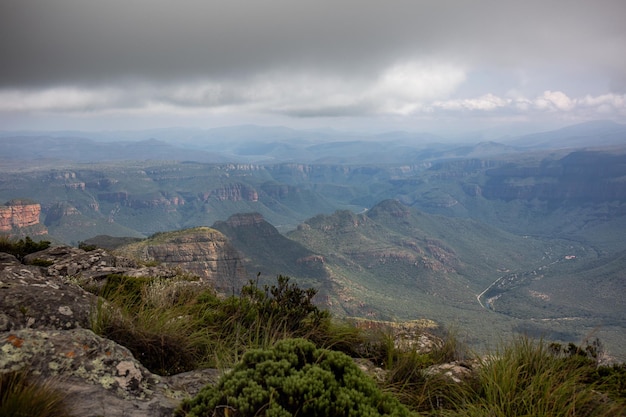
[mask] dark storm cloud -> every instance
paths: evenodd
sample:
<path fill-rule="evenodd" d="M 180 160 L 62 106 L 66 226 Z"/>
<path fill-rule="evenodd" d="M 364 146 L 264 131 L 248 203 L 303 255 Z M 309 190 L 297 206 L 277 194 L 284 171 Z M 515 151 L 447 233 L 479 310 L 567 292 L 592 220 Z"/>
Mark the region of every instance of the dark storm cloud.
<path fill-rule="evenodd" d="M 376 118 L 389 121 L 438 119 L 466 121 L 475 114 L 483 120 L 558 118 L 569 121 L 602 118 L 626 121 L 626 27 L 626 0 L 536 0 L 516 1 L 494 0 L 314 0 L 306 1 L 284 0 L 0 0 L 0 125 L 30 128 L 42 120 L 57 125 L 89 122 L 96 128 L 108 127 L 107 119 L 119 122 L 141 120 L 145 125 L 216 120 L 277 120 L 351 119 L 368 124 Z"/>
<path fill-rule="evenodd" d="M 624 60 L 626 2 L 622 0 L 587 1 L 436 1 L 392 0 L 381 2 L 316 0 L 308 2 L 280 0 L 257 1 L 137 0 L 90 1 L 86 0 L 3 0 L 0 12 L 0 87 L 23 87 L 62 84 L 106 83 L 121 80 L 177 81 L 183 79 L 236 79 L 263 71 L 315 69 L 328 72 L 374 74 L 397 61 L 425 57 L 467 65 L 514 67 L 520 65 L 539 66 L 548 70 L 560 65 L 571 65 L 574 71 L 596 68 L 622 75 L 626 67 Z"/>

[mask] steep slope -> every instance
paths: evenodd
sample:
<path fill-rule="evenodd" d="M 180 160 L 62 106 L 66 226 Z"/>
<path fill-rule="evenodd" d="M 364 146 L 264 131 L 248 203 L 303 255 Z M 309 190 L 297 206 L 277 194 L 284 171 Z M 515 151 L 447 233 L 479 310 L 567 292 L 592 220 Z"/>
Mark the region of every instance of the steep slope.
<path fill-rule="evenodd" d="M 252 273 L 260 273 L 261 281 L 275 282 L 276 275 L 280 274 L 299 279 L 300 284 L 307 280 L 318 285 L 327 275 L 324 266 L 324 259 L 300 244 L 291 240 L 280 234 L 276 228 L 269 223 L 259 213 L 246 213 L 244 214 L 236 214 L 223 221 L 216 222 L 212 227 L 225 235 L 236 249 L 245 256 L 242 260 L 246 269 Z"/>

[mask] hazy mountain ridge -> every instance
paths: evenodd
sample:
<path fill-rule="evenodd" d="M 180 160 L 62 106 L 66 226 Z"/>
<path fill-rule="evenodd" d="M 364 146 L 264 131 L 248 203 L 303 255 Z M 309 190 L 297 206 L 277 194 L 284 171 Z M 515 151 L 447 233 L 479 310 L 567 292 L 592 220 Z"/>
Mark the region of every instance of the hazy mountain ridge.
<path fill-rule="evenodd" d="M 9 161 L 24 160 L 28 161 L 50 159 L 69 162 L 101 162 L 127 160 L 168 160 L 208 162 L 261 162 L 265 163 L 294 162 L 346 164 L 387 163 L 408 163 L 416 159 L 429 159 L 483 157 L 527 152 L 534 149 L 547 150 L 623 146 L 626 133 L 626 126 L 608 121 L 594 121 L 555 130 L 513 137 L 509 135 L 487 141 L 476 141 L 473 137 L 450 139 L 429 133 L 391 132 L 372 134 L 326 130 L 298 130 L 278 126 L 274 127 L 247 125 L 216 128 L 206 130 L 183 128 L 158 129 L 139 131 L 81 132 L 0 132 L 2 147 L 2 159 Z"/>

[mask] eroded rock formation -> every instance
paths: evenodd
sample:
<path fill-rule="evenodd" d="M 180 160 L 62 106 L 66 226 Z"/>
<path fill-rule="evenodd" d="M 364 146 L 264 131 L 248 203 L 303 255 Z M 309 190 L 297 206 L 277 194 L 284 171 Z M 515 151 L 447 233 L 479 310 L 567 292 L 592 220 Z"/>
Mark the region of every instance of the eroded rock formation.
<path fill-rule="evenodd" d="M 240 254 L 228 241 L 225 235 L 214 229 L 205 226 L 176 232 L 159 234 L 153 238 L 119 248 L 116 252 L 122 254 L 127 254 L 134 258 L 144 261 L 158 261 L 165 267 L 182 269 L 200 277 L 204 281 L 210 283 L 220 292 L 229 293 L 242 287 L 249 278 L 244 268 Z"/>
<path fill-rule="evenodd" d="M 10 235 L 19 234 L 19 229 L 29 228 L 29 234 L 38 235 L 47 234 L 46 229 L 39 222 L 41 211 L 41 207 L 38 203 L 28 200 L 13 200 L 0 207 L 0 233 L 4 233 Z"/>

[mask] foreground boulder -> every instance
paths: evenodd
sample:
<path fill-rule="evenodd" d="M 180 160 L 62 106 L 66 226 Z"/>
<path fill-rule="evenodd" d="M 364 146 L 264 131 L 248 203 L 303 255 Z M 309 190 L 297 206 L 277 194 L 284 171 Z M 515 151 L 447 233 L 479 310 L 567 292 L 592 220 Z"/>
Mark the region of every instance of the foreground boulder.
<path fill-rule="evenodd" d="M 8 331 L 25 328 L 40 329 L 64 329 L 85 328 L 89 327 L 92 308 L 96 303 L 97 297 L 76 285 L 46 274 L 44 268 L 22 264 L 13 257 L 14 263 L 8 256 L 4 256 L 0 271 L 0 331 Z"/>

